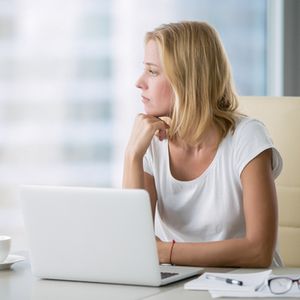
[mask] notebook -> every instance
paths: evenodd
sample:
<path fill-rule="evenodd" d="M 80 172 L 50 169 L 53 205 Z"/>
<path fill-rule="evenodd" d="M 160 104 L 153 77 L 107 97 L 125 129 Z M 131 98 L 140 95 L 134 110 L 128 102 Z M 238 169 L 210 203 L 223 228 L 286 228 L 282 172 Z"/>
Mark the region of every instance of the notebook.
<path fill-rule="evenodd" d="M 22 206 L 25 230 L 28 241 L 32 273 L 39 278 L 80 281 L 156 286 L 163 285 L 199 274 L 203 272 L 203 268 L 163 265 L 159 265 L 149 195 L 145 190 L 131 189 L 98 188 L 78 187 L 46 186 L 28 185 L 20 187 L 20 198 Z"/>

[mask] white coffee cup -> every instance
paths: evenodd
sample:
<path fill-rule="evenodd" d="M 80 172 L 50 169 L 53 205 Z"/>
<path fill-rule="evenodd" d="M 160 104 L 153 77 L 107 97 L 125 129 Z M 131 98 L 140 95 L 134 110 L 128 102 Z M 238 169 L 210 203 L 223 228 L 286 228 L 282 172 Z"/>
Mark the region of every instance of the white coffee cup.
<path fill-rule="evenodd" d="M 10 237 L 6 235 L 1 235 L 0 233 L 0 263 L 4 262 L 9 254 L 11 245 L 11 237 Z"/>

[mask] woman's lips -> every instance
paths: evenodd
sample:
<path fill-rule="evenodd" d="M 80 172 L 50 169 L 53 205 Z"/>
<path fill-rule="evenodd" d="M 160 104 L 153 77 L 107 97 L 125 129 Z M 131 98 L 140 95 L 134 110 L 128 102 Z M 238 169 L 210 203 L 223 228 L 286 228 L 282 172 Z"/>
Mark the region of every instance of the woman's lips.
<path fill-rule="evenodd" d="M 150 99 L 143 96 L 142 97 L 142 102 L 145 103 L 149 102 L 150 100 Z"/>

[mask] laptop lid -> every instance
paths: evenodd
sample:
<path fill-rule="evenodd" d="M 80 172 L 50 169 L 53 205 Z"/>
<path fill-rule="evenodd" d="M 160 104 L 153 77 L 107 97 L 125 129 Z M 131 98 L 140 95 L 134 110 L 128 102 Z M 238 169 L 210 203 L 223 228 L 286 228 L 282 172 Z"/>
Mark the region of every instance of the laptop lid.
<path fill-rule="evenodd" d="M 162 284 L 159 263 L 156 246 L 149 195 L 145 190 L 100 188 L 43 186 L 22 186 L 20 190 L 23 212 L 25 229 L 28 239 L 32 269 L 33 274 L 41 278 L 129 284 L 158 286 Z M 199 273 L 199 269 L 192 268 L 185 277 Z M 165 284 L 177 279 L 166 278 Z"/>

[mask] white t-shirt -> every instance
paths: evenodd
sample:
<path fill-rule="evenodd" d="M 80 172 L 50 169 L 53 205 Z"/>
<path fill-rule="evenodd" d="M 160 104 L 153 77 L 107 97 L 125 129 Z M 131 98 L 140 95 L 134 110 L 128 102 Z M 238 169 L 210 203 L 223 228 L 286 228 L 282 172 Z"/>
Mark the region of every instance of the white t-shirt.
<path fill-rule="evenodd" d="M 157 202 L 155 222 L 155 230 L 158 237 L 165 241 L 175 240 L 179 242 L 196 242 L 217 241 L 235 238 L 242 238 L 245 234 L 245 221 L 243 207 L 242 187 L 240 177 L 241 173 L 247 164 L 260 153 L 267 149 L 272 148 L 273 152 L 272 161 L 274 179 L 280 174 L 282 167 L 282 160 L 279 152 L 275 149 L 271 139 L 264 125 L 260 121 L 246 117 L 239 117 L 234 134 L 229 133 L 222 141 L 213 160 L 207 169 L 196 179 L 189 181 L 181 181 L 174 178 L 171 173 L 169 163 L 168 140 L 159 141 L 158 137 L 154 137 L 144 157 L 144 171 L 154 176 L 157 195 Z M 272 266 L 281 265 L 281 261 L 276 250 Z"/>

